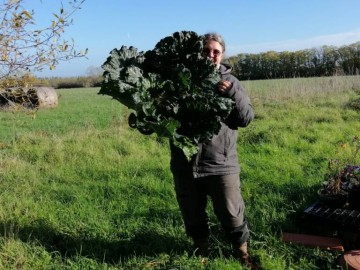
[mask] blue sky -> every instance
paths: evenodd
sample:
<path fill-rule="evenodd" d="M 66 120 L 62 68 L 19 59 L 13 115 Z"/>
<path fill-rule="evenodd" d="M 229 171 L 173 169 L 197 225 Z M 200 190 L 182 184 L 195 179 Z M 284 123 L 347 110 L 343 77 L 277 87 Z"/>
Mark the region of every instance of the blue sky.
<path fill-rule="evenodd" d="M 100 67 L 105 61 L 112 49 L 119 48 L 123 45 L 136 47 L 140 52 L 152 49 L 159 40 L 178 31 L 187 30 L 203 34 L 207 32 L 217 32 L 223 35 L 227 46 L 226 55 L 231 56 L 240 53 L 257 53 L 271 50 L 280 51 L 291 51 L 328 45 L 339 46 L 351 44 L 360 40 L 360 0 L 220 0 L 215 1 L 195 0 L 184 0 L 178 1 L 160 0 L 86 0 L 81 9 L 73 15 L 74 23 L 67 30 L 64 37 L 69 39 L 74 38 L 78 50 L 89 48 L 87 59 L 78 59 L 62 63 L 53 71 L 48 70 L 36 75 L 53 77 L 58 76 L 81 76 L 86 75 L 89 67 Z M 58 12 L 60 5 L 60 1 L 54 0 L 27 0 L 25 7 L 35 10 L 35 18 L 39 19 L 39 24 L 50 20 L 53 12 Z"/>

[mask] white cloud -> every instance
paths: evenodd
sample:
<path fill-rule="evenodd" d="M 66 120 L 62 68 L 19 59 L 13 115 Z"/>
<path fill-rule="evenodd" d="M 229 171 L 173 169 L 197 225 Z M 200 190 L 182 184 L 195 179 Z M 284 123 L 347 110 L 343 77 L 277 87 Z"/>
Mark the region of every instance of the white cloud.
<path fill-rule="evenodd" d="M 227 51 L 229 56 L 238 54 L 239 53 L 256 53 L 269 51 L 273 50 L 278 52 L 285 51 L 294 51 L 304 49 L 308 49 L 316 47 L 320 47 L 324 45 L 331 46 L 338 46 L 348 45 L 360 41 L 360 30 L 353 31 L 329 35 L 323 35 L 300 40 L 294 39 L 280 41 L 261 43 L 238 46 L 229 44 Z"/>

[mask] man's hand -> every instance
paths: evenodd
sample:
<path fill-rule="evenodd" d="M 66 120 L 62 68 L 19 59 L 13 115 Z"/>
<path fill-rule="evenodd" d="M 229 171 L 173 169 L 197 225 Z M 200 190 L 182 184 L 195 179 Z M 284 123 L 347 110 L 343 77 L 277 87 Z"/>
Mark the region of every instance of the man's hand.
<path fill-rule="evenodd" d="M 226 94 L 232 87 L 232 83 L 228 81 L 224 80 L 221 80 L 218 84 L 218 89 L 222 94 Z"/>

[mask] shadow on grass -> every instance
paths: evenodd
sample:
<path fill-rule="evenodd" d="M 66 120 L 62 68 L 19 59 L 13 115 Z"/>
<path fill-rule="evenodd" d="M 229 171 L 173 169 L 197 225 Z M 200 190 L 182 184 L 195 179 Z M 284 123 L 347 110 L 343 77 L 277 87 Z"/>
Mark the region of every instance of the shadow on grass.
<path fill-rule="evenodd" d="M 299 225 L 300 227 L 299 219 L 302 215 L 305 209 L 317 200 L 317 186 L 306 186 L 293 182 L 285 182 L 281 184 L 277 184 L 266 182 L 259 183 L 255 190 L 263 192 L 252 192 L 250 196 L 245 199 L 245 206 L 248 206 L 246 212 L 254 222 L 260 223 L 264 223 L 261 227 L 267 228 L 269 233 L 278 233 L 287 229 L 294 229 Z M 257 218 L 263 215 L 262 219 Z"/>
<path fill-rule="evenodd" d="M 113 241 L 99 238 L 92 238 L 86 239 L 82 237 L 75 237 L 58 231 L 52 227 L 44 220 L 39 220 L 30 226 L 20 226 L 11 222 L 6 223 L 2 222 L 0 226 L 5 229 L 2 235 L 6 237 L 13 235 L 17 238 L 26 243 L 31 242 L 37 243 L 44 247 L 49 252 L 55 252 L 60 254 L 65 259 L 79 256 L 93 259 L 100 263 L 116 264 L 121 262 L 125 262 L 130 259 L 136 256 L 153 257 L 163 253 L 183 254 L 187 250 L 191 248 L 186 238 L 181 239 L 170 236 L 157 233 L 152 230 L 142 227 L 132 235 L 130 239 L 121 239 Z"/>
<path fill-rule="evenodd" d="M 157 256 L 161 253 L 183 255 L 185 251 L 192 252 L 192 248 L 190 242 L 185 235 L 179 237 L 155 231 L 153 229 L 142 226 L 136 230 L 129 237 L 119 237 L 115 240 L 103 239 L 105 238 L 78 237 L 64 233 L 51 226 L 46 220 L 39 220 L 29 225 L 23 226 L 9 222 L 4 222 L 0 223 L 1 228 L 12 228 L 13 234 L 22 241 L 26 243 L 31 242 L 38 243 L 42 246 L 49 252 L 55 252 L 60 254 L 64 259 L 77 257 L 79 256 L 93 259 L 100 263 L 116 264 L 121 263 L 125 263 L 135 257 L 139 256 L 152 258 Z M 253 237 L 255 241 L 264 242 L 268 241 L 266 235 L 276 235 L 280 236 L 281 231 L 294 230 L 298 225 L 296 221 L 299 215 L 303 210 L 307 206 L 317 197 L 312 194 L 315 192 L 315 187 L 308 187 L 293 183 L 286 183 L 279 185 L 264 183 L 264 188 L 272 204 L 264 206 L 265 202 L 257 200 L 262 194 L 254 194 L 244 202 L 249 205 L 257 203 L 257 207 L 249 207 L 247 211 L 254 211 L 254 213 L 250 213 L 252 222 L 264 222 L 265 224 L 259 228 L 267 227 L 266 231 L 254 232 Z M 286 218 L 279 221 L 276 217 L 268 216 L 263 220 L 261 209 L 267 211 L 266 207 L 273 207 L 279 212 L 286 212 Z M 212 233 L 214 238 L 222 243 L 226 243 L 222 230 L 218 224 L 214 224 L 212 228 Z M 154 215 L 161 219 L 168 217 L 161 211 L 154 213 L 155 209 L 150 210 L 147 218 L 151 219 Z M 328 265 L 329 261 L 325 258 L 313 258 L 317 265 Z M 230 248 L 219 247 L 226 253 L 221 253 L 226 257 L 230 256 Z M 301 260 L 301 255 L 297 258 L 293 258 L 293 262 L 296 264 L 297 259 Z M 214 250 L 214 255 L 216 258 L 219 252 Z M 312 252 L 309 252 L 308 256 L 313 256 Z M 5 237 L 10 232 L 3 233 Z"/>
<path fill-rule="evenodd" d="M 283 232 L 288 232 L 304 234 L 325 235 L 331 233 L 331 231 L 326 231 L 324 227 L 315 227 L 310 223 L 303 219 L 305 209 L 318 200 L 317 193 L 318 187 L 303 185 L 294 181 L 289 182 L 277 184 L 271 183 L 260 183 L 256 190 L 263 190 L 263 194 L 253 194 L 244 202 L 249 206 L 247 211 L 250 219 L 250 230 L 252 227 L 252 221 L 255 229 L 252 233 L 252 238 L 254 243 L 254 247 L 261 247 L 265 242 L 272 243 L 274 236 L 281 241 Z M 337 269 L 337 264 L 336 259 L 338 254 L 331 251 L 319 251 L 299 245 L 287 243 L 283 242 L 284 246 L 280 245 L 268 246 L 267 247 L 269 253 L 278 253 L 284 252 L 283 256 L 290 258 L 289 262 L 293 265 L 301 264 L 301 261 L 305 258 L 321 269 Z M 260 196 L 266 196 L 266 199 L 261 200 Z"/>

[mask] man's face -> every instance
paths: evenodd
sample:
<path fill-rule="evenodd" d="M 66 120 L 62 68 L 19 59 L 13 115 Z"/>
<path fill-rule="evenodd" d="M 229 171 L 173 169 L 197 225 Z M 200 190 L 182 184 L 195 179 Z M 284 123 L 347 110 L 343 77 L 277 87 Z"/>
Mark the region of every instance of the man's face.
<path fill-rule="evenodd" d="M 219 42 L 211 40 L 207 42 L 204 47 L 204 55 L 209 58 L 211 58 L 216 65 L 219 66 L 221 61 L 223 57 L 223 51 L 222 47 Z"/>

